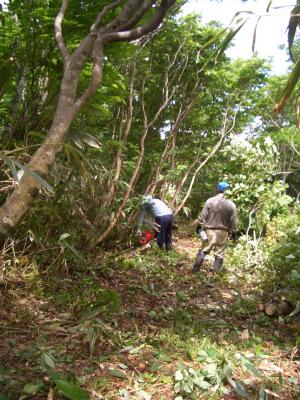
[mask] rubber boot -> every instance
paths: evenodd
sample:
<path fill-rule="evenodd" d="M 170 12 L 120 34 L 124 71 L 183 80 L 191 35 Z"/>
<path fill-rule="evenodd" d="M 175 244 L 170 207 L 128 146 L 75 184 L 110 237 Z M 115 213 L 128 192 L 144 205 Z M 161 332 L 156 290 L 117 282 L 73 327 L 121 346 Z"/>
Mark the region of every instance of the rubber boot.
<path fill-rule="evenodd" d="M 196 260 L 194 265 L 193 268 L 193 272 L 195 273 L 199 271 L 202 264 L 206 255 L 205 251 L 199 250 L 197 254 Z"/>
<path fill-rule="evenodd" d="M 215 256 L 214 266 L 214 270 L 217 272 L 219 272 L 222 268 L 223 260 L 224 259 L 218 256 Z"/>

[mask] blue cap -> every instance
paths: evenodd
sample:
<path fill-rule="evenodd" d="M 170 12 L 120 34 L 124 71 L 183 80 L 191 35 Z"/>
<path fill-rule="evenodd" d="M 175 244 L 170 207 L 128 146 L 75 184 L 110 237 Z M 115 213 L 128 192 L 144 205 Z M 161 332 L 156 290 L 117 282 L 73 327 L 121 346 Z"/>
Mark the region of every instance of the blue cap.
<path fill-rule="evenodd" d="M 224 181 L 220 182 L 217 185 L 217 187 L 220 192 L 224 192 L 225 190 L 229 189 L 230 185 L 229 186 L 228 182 Z"/>

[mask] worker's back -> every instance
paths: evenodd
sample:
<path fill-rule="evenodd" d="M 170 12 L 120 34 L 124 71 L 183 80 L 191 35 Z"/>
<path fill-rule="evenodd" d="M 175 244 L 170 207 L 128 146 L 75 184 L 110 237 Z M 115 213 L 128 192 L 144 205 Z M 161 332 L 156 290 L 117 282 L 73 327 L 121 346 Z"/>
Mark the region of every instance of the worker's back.
<path fill-rule="evenodd" d="M 213 229 L 232 230 L 232 231 L 236 230 L 236 207 L 234 203 L 230 200 L 225 198 L 223 192 L 217 195 L 208 199 L 201 213 L 201 219 L 207 229 Z"/>

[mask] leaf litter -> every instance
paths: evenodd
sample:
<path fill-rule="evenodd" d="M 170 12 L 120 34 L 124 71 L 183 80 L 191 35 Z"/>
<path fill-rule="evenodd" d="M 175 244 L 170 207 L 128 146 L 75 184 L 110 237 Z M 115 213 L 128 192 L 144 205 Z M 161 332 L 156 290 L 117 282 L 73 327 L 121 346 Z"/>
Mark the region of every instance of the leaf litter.
<path fill-rule="evenodd" d="M 218 390 L 206 397 L 211 399 L 239 398 L 244 392 L 253 394 L 259 387 L 262 394 L 287 400 L 296 398 L 300 380 L 300 356 L 294 340 L 299 334 L 299 322 L 281 324 L 279 320 L 267 320 L 254 308 L 242 303 L 241 298 L 253 293 L 255 299 L 255 290 L 247 280 L 237 280 L 230 268 L 220 275 L 215 275 L 210 269 L 211 259 L 207 261 L 202 273 L 196 276 L 191 273 L 191 266 L 199 245 L 198 241 L 178 235 L 173 254 L 163 254 L 153 248 L 143 255 L 132 256 L 130 251 L 121 257 L 111 254 L 101 255 L 102 266 L 114 264 L 114 268 L 102 272 L 97 265 L 92 273 L 70 276 L 67 289 L 76 292 L 72 298 L 66 296 L 66 290 L 57 282 L 50 282 L 38 276 L 10 282 L 1 295 L 2 302 L 0 328 L 0 391 L 10 399 L 20 398 L 27 399 L 63 398 L 88 393 L 91 399 L 175 399 L 174 383 L 182 381 L 183 371 L 192 369 L 203 391 L 201 396 L 206 396 L 204 388 L 211 389 L 218 378 L 217 371 L 223 359 L 234 364 L 234 376 L 223 383 L 227 393 L 221 394 Z M 81 320 L 82 310 L 96 301 L 95 288 L 112 289 L 120 296 L 121 303 L 111 315 L 103 306 L 89 319 Z M 41 366 L 41 357 L 46 354 L 50 371 Z M 183 381 L 185 390 L 190 390 L 189 373 Z M 52 370 L 63 378 L 58 380 L 49 375 Z M 200 357 L 201 351 L 206 353 L 207 360 Z M 85 276 L 87 284 L 82 285 Z M 247 357 L 248 352 L 254 356 Z"/>

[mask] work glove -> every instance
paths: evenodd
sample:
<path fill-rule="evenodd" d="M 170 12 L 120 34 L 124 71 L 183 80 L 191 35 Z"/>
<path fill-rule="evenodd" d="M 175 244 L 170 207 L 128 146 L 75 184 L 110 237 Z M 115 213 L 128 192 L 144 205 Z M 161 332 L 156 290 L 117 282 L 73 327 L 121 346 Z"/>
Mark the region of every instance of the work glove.
<path fill-rule="evenodd" d="M 201 230 L 201 225 L 199 224 L 197 225 L 195 230 L 198 235 L 200 234 Z"/>
<path fill-rule="evenodd" d="M 154 222 L 154 231 L 157 233 L 159 233 L 161 227 L 158 223 Z"/>
<path fill-rule="evenodd" d="M 141 230 L 139 228 L 136 233 L 139 238 L 142 236 Z"/>

